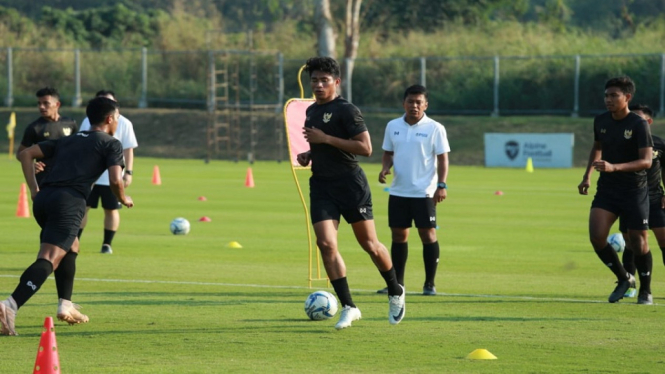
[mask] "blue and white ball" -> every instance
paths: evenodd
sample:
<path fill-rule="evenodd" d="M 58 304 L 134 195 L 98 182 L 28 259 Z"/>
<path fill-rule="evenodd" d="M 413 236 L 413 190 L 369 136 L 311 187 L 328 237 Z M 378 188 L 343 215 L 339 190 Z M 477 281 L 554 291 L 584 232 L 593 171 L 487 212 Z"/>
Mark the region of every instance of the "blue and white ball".
<path fill-rule="evenodd" d="M 330 293 L 325 291 L 316 291 L 308 296 L 305 302 L 304 309 L 308 317 L 312 320 L 324 320 L 332 318 L 336 313 L 338 309 L 338 303 L 336 297 Z"/>
<path fill-rule="evenodd" d="M 617 253 L 620 253 L 624 251 L 625 247 L 625 241 L 622 234 L 620 233 L 614 233 L 609 236 L 607 240 L 608 240 L 608 242 Z"/>
<path fill-rule="evenodd" d="M 175 235 L 185 235 L 189 233 L 190 229 L 190 224 L 188 220 L 184 218 L 180 217 L 179 218 L 175 218 L 170 224 L 170 231 Z"/>

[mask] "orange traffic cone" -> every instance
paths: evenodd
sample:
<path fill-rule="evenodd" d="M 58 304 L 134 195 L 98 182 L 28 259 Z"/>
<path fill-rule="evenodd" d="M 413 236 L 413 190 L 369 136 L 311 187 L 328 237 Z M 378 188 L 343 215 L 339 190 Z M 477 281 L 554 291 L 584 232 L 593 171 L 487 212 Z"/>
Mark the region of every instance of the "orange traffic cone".
<path fill-rule="evenodd" d="M 152 184 L 155 185 L 161 185 L 161 180 L 159 168 L 157 165 L 155 165 L 153 171 Z"/>
<path fill-rule="evenodd" d="M 35 364 L 33 374 L 55 374 L 60 373 L 59 355 L 58 355 L 56 339 L 53 320 L 52 317 L 46 317 L 44 324 L 44 328 L 42 332 L 37 355 Z"/>
<path fill-rule="evenodd" d="M 245 184 L 245 188 L 246 187 L 252 188 L 255 187 L 254 182 L 252 171 L 252 169 L 250 168 L 248 168 L 246 176 Z"/>
<path fill-rule="evenodd" d="M 17 217 L 30 218 L 27 191 L 27 187 L 25 183 L 22 183 L 21 186 L 18 203 L 16 214 Z"/>

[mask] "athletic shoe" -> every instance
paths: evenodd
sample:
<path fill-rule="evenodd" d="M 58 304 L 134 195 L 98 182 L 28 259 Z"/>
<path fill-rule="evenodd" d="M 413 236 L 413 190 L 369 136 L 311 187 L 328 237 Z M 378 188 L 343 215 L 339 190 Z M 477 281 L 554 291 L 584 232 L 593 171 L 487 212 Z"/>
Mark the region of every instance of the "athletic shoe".
<path fill-rule="evenodd" d="M 356 307 L 352 307 L 348 306 L 344 306 L 341 312 L 340 318 L 338 322 L 334 327 L 338 330 L 343 329 L 351 326 L 353 322 L 361 319 L 361 314 L 360 310 Z"/>
<path fill-rule="evenodd" d="M 4 300 L 0 302 L 0 335 L 12 335 L 10 336 L 18 335 L 15 330 L 15 321 L 16 311 L 13 309 L 11 307 L 8 300 Z"/>
<path fill-rule="evenodd" d="M 423 287 L 423 295 L 433 296 L 436 295 L 436 289 L 434 285 L 426 283 Z"/>
<path fill-rule="evenodd" d="M 406 293 L 404 287 L 400 285 L 403 291 L 401 295 L 388 296 L 389 300 L 389 320 L 390 324 L 395 325 L 399 323 L 403 319 L 405 312 L 405 299 Z"/>
<path fill-rule="evenodd" d="M 636 296 L 637 292 L 636 288 L 629 288 L 624 295 L 624 297 L 632 298 Z"/>
<path fill-rule="evenodd" d="M 88 316 L 83 314 L 78 311 L 81 307 L 77 304 L 71 302 L 71 301 L 63 299 L 59 299 L 59 303 L 58 307 L 57 316 L 58 320 L 66 322 L 71 325 L 83 323 L 87 323 L 89 320 Z"/>
<path fill-rule="evenodd" d="M 616 287 L 607 300 L 611 303 L 614 303 L 622 299 L 629 288 L 635 288 L 636 286 L 635 279 L 633 275 L 629 274 L 629 280 L 623 280 L 617 281 L 617 285 Z"/>
<path fill-rule="evenodd" d="M 378 289 L 376 293 L 379 294 L 388 294 L 388 287 L 386 287 L 384 288 L 379 290 Z"/>
<path fill-rule="evenodd" d="M 113 252 L 113 251 L 110 245 L 106 244 L 103 244 L 101 248 L 101 253 L 104 254 L 112 254 Z"/>
<path fill-rule="evenodd" d="M 653 299 L 651 294 L 646 292 L 640 292 L 637 299 L 637 304 L 646 305 L 653 305 Z"/>

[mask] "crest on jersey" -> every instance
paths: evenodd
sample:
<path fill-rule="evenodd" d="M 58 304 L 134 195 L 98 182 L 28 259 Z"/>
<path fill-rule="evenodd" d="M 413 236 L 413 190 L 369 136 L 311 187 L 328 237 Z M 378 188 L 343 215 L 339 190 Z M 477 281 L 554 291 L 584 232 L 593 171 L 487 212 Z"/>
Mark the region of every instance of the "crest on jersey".
<path fill-rule="evenodd" d="M 44 136 L 45 138 L 49 138 L 50 137 L 50 133 L 48 132 L 44 132 Z"/>
<path fill-rule="evenodd" d="M 71 128 L 63 128 L 63 132 L 64 136 L 68 136 L 71 135 Z"/>
<path fill-rule="evenodd" d="M 627 140 L 632 138 L 632 132 L 634 131 L 630 130 L 625 130 L 624 133 L 624 138 L 627 139 Z"/>
<path fill-rule="evenodd" d="M 660 155 L 660 151 L 654 149 L 653 152 L 652 159 L 658 159 Z"/>
<path fill-rule="evenodd" d="M 323 118 L 323 122 L 326 123 L 330 122 L 332 115 L 332 113 L 324 113 Z"/>

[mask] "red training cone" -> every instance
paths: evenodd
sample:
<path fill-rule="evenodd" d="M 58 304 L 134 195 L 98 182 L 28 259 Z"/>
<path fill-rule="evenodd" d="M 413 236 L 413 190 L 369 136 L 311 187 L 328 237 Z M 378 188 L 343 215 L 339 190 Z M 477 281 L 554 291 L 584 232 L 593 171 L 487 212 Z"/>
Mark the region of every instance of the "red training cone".
<path fill-rule="evenodd" d="M 204 196 L 199 196 L 198 199 L 200 201 L 207 201 L 207 198 Z"/>
<path fill-rule="evenodd" d="M 18 203 L 16 214 L 17 217 L 30 218 L 27 191 L 27 186 L 24 182 L 21 185 Z"/>
<path fill-rule="evenodd" d="M 155 165 L 153 170 L 152 183 L 154 185 L 161 185 L 161 180 L 159 168 L 157 165 Z"/>
<path fill-rule="evenodd" d="M 60 366 L 53 320 L 52 317 L 46 317 L 44 324 L 44 329 L 41 335 L 38 351 L 34 368 L 33 374 L 56 374 L 60 373 Z"/>
<path fill-rule="evenodd" d="M 248 168 L 246 176 L 245 187 L 247 187 L 251 188 L 255 187 L 252 171 L 252 169 L 250 168 Z"/>
<path fill-rule="evenodd" d="M 207 217 L 208 216 L 204 216 L 200 218 L 199 221 L 202 222 L 211 222 L 211 218 Z"/>

